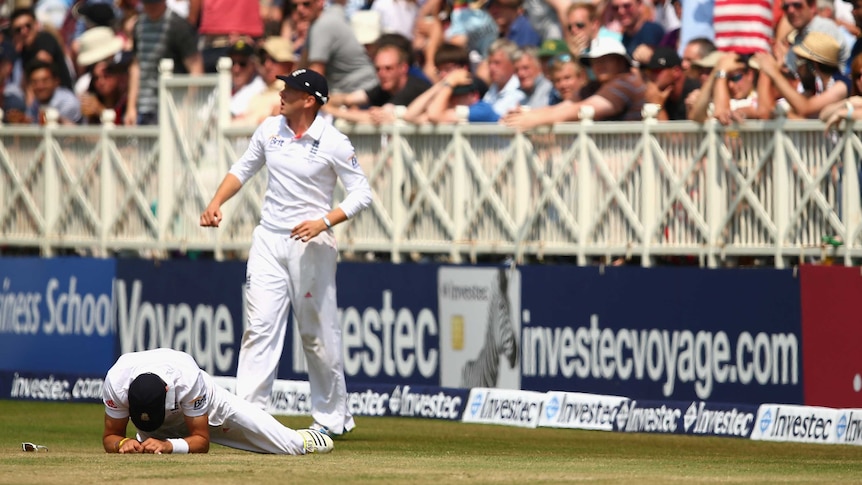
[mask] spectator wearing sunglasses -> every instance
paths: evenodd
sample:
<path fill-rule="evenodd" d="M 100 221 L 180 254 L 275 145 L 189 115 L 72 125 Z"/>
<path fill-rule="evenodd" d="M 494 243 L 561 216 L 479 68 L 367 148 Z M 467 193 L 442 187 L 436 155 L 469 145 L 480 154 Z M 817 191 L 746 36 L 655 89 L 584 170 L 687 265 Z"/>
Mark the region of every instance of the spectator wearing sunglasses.
<path fill-rule="evenodd" d="M 231 69 L 231 79 L 232 83 L 230 103 L 229 107 L 232 118 L 241 117 L 247 112 L 251 99 L 267 89 L 267 84 L 259 74 L 254 54 L 255 50 L 254 46 L 245 40 L 238 40 L 230 46 L 226 53 L 232 62 Z"/>
<path fill-rule="evenodd" d="M 813 77 L 813 93 L 809 96 L 801 95 L 780 72 L 780 65 L 770 55 L 758 54 L 754 58 L 759 65 L 763 74 L 768 76 L 776 88 L 787 101 L 794 112 L 803 118 L 817 118 L 824 107 L 848 97 L 851 91 L 851 80 L 840 72 L 840 46 L 832 36 L 821 32 L 810 32 L 801 44 L 794 46 L 792 50 L 798 60 L 797 72 L 804 81 L 807 76 Z"/>
<path fill-rule="evenodd" d="M 13 75 L 13 80 L 16 84 L 20 84 L 24 68 L 33 61 L 37 59 L 52 65 L 60 81 L 60 85 L 71 90 L 74 82 L 70 63 L 59 41 L 54 35 L 42 30 L 32 9 L 23 8 L 13 11 L 10 18 L 10 28 L 12 35 L 12 40 L 18 53 L 19 64 Z"/>
<path fill-rule="evenodd" d="M 841 66 L 845 66 L 850 56 L 850 49 L 839 27 L 833 20 L 817 15 L 816 0 L 784 0 L 782 7 L 785 13 L 785 17 L 790 26 L 794 29 L 787 38 L 791 48 L 787 53 L 785 64 L 792 69 L 796 69 L 797 63 L 796 54 L 792 48 L 801 44 L 810 33 L 819 32 L 830 36 L 839 44 L 839 61 Z"/>
<path fill-rule="evenodd" d="M 580 55 L 588 50 L 591 42 L 598 36 L 620 39 L 619 35 L 600 25 L 598 12 L 596 7 L 590 3 L 572 3 L 566 10 L 561 18 L 565 19 L 566 27 L 566 34 L 565 38 L 570 52 L 576 55 Z"/>
<path fill-rule="evenodd" d="M 733 52 L 722 52 L 712 72 L 700 91 L 698 99 L 688 111 L 688 118 L 698 122 L 704 122 L 709 116 L 710 108 L 718 122 L 724 125 L 728 125 L 732 122 L 740 122 L 745 119 L 757 117 L 758 103 L 758 93 L 756 89 L 757 77 L 757 71 L 748 63 L 749 57 L 740 55 Z"/>
<path fill-rule="evenodd" d="M 551 78 L 551 67 L 555 59 L 559 56 L 568 56 L 571 58 L 570 52 L 567 45 L 563 40 L 557 39 L 546 39 L 541 45 L 537 52 L 538 57 L 542 67 L 542 71 L 545 77 L 549 79 Z"/>

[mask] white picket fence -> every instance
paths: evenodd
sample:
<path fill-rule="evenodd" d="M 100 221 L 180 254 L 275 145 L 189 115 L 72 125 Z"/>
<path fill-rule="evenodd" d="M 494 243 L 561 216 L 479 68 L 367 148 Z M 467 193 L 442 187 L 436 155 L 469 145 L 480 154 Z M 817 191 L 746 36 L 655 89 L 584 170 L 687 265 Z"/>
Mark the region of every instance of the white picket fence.
<path fill-rule="evenodd" d="M 779 119 L 724 128 L 716 123 L 657 122 L 649 111 L 644 122 L 579 122 L 520 134 L 500 125 L 462 123 L 449 126 L 413 126 L 400 121 L 384 127 L 338 124 L 350 137 L 373 190 L 373 205 L 353 220 L 336 228 L 343 257 L 373 255 L 397 262 L 417 257 L 456 262 L 512 258 L 517 262 L 559 258 L 583 265 L 629 257 L 648 267 L 659 258 L 678 257 L 713 268 L 748 258 L 778 267 L 825 257 L 849 265 L 862 256 L 858 162 L 862 145 L 855 129 L 826 134 L 822 122 Z M 267 175 L 259 174 L 225 208 L 225 221 L 218 230 L 199 228 L 199 217 L 231 163 L 243 153 L 254 127 L 231 127 L 228 105 L 230 91 L 229 60 L 224 59 L 219 74 L 199 77 L 172 75 L 170 61 L 163 61 L 160 83 L 160 123 L 152 127 L 117 127 L 108 116 L 98 127 L 36 126 L 0 126 L 0 249 L 36 248 L 45 256 L 71 250 L 108 257 L 118 251 L 161 258 L 173 251 L 213 251 L 218 258 L 246 252 L 259 215 Z M 827 236 L 842 238 L 845 243 L 836 249 L 821 242 Z"/>

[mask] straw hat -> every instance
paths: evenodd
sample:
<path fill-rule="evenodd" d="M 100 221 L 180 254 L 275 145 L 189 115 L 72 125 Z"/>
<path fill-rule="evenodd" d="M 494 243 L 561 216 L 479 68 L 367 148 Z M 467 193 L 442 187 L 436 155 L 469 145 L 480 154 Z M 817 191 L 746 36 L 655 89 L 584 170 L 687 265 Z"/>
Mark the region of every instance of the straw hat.
<path fill-rule="evenodd" d="M 365 45 L 372 44 L 378 40 L 382 33 L 381 17 L 379 12 L 370 10 L 361 10 L 354 13 L 350 19 L 352 29 L 360 44 Z"/>
<path fill-rule="evenodd" d="M 79 38 L 80 49 L 76 61 L 79 66 L 88 66 L 113 57 L 123 49 L 123 39 L 115 34 L 111 28 L 99 26 L 86 30 Z"/>
<path fill-rule="evenodd" d="M 834 67 L 838 67 L 840 54 L 840 46 L 837 40 L 830 35 L 820 32 L 813 31 L 808 33 L 799 45 L 795 45 L 792 49 L 797 56 L 818 63 Z"/>
<path fill-rule="evenodd" d="M 269 36 L 264 42 L 261 47 L 261 49 L 271 56 L 276 62 L 292 62 L 296 60 L 293 51 L 293 46 L 290 40 L 279 36 Z"/>

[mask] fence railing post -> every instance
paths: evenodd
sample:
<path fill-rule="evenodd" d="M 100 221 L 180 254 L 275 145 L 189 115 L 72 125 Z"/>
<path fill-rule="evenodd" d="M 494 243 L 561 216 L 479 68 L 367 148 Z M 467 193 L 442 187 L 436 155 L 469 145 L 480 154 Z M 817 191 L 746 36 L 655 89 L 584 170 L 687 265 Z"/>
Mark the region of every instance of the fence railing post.
<path fill-rule="evenodd" d="M 643 122 L 641 131 L 643 156 L 641 166 L 641 209 L 640 214 L 643 231 L 641 264 L 644 268 L 652 266 L 652 259 L 650 252 L 657 223 L 659 219 L 659 209 L 660 201 L 658 196 L 657 183 L 659 178 L 658 167 L 654 159 L 651 140 L 653 136 L 650 129 L 658 123 L 657 116 L 662 106 L 648 102 L 642 109 Z"/>
<path fill-rule="evenodd" d="M 174 169 L 174 159 L 177 148 L 176 131 L 170 112 L 169 93 L 167 87 L 167 81 L 173 77 L 174 64 L 172 59 L 162 59 L 159 65 L 159 109 L 158 113 L 159 133 L 159 151 L 160 155 L 158 166 L 158 198 L 155 204 L 158 227 L 158 250 L 164 254 L 166 251 L 169 226 L 173 209 L 175 192 L 174 187 L 175 176 Z"/>
<path fill-rule="evenodd" d="M 116 197 L 116 179 L 113 168 L 110 146 L 112 142 L 110 134 L 115 127 L 116 115 L 115 111 L 110 109 L 104 109 L 101 115 L 100 166 L 101 189 L 100 196 L 101 203 L 100 212 L 101 221 L 100 240 L 100 251 L 102 257 L 107 257 L 107 250 L 112 222 L 117 212 Z"/>
<path fill-rule="evenodd" d="M 588 133 L 589 129 L 594 123 L 594 109 L 590 106 L 581 106 L 579 112 L 579 119 L 578 154 L 575 171 L 577 178 L 578 221 L 580 230 L 578 239 L 577 256 L 578 265 L 583 266 L 588 264 L 586 253 L 590 234 L 595 216 L 595 189 L 598 185 L 599 181 L 598 171 L 594 165 L 601 161 L 592 161 L 590 154 L 590 139 Z"/>
<path fill-rule="evenodd" d="M 722 181 L 719 158 L 719 125 L 716 119 L 710 114 L 704 125 L 706 132 L 707 154 L 705 162 L 706 223 L 708 228 L 707 255 L 707 266 L 711 268 L 718 268 L 721 248 L 719 241 L 722 233 L 723 203 L 725 199 L 725 190 Z"/>
<path fill-rule="evenodd" d="M 793 167 L 785 149 L 787 112 L 785 107 L 782 103 L 778 103 L 775 109 L 774 140 L 775 146 L 774 151 L 772 176 L 773 174 L 774 222 L 776 229 L 774 259 L 774 266 L 779 269 L 786 267 L 786 259 L 784 255 L 785 236 L 789 222 L 791 204 L 789 190 Z"/>
<path fill-rule="evenodd" d="M 46 108 L 44 114 L 45 118 L 44 133 L 44 168 L 45 172 L 44 197 L 44 207 L 45 231 L 42 236 L 42 255 L 48 257 L 53 256 L 53 249 L 51 242 L 60 235 L 55 233 L 60 212 L 60 199 L 63 192 L 60 187 L 57 169 L 57 162 L 54 151 L 55 146 L 54 131 L 58 127 L 59 113 L 56 108 Z"/>

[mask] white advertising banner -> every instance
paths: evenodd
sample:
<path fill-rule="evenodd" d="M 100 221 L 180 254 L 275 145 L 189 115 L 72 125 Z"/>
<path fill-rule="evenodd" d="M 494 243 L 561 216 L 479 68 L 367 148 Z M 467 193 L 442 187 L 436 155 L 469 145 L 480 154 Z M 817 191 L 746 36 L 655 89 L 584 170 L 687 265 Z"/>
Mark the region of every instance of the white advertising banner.
<path fill-rule="evenodd" d="M 803 442 L 808 443 L 834 444 L 838 442 L 836 428 L 841 412 L 836 409 L 820 407 L 771 404 L 764 404 L 759 407 L 754 429 L 751 435 L 752 440 Z"/>
<path fill-rule="evenodd" d="M 538 426 L 548 427 L 613 431 L 613 422 L 622 403 L 629 400 L 625 397 L 554 391 L 546 393 L 543 407 Z"/>
<path fill-rule="evenodd" d="M 468 399 L 468 403 L 463 415 L 462 422 L 494 424 L 532 428 L 538 427 L 543 402 L 545 398 L 545 393 L 530 391 L 507 390 L 483 388 L 472 388 Z"/>

